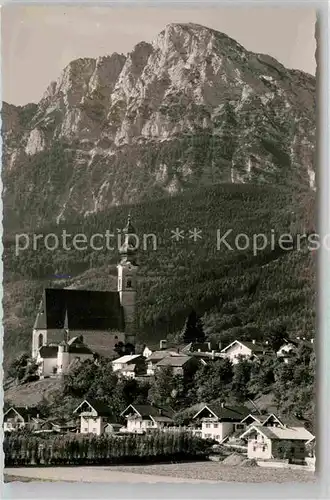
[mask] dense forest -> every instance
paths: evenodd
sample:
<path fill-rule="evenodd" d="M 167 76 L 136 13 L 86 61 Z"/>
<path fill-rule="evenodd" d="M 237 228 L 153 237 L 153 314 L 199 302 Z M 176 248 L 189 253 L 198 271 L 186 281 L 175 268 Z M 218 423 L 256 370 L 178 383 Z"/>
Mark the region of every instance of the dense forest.
<path fill-rule="evenodd" d="M 128 207 L 122 206 L 62 225 L 40 229 L 37 234 L 54 233 L 61 237 L 63 230 L 73 236 L 81 232 L 88 238 L 95 233 L 115 233 L 125 225 L 129 210 L 141 243 L 138 251 L 139 273 L 137 313 L 136 317 L 138 342 L 154 342 L 180 331 L 190 310 L 194 308 L 202 319 L 205 332 L 209 338 L 226 342 L 236 338 L 265 339 L 274 328 L 285 328 L 288 336 L 315 337 L 315 275 L 316 255 L 304 245 L 280 248 L 277 238 L 284 233 L 291 233 L 295 242 L 296 235 L 314 230 L 312 219 L 314 200 L 311 193 L 294 193 L 290 190 L 262 186 L 240 185 L 216 185 L 212 187 L 189 191 L 171 198 L 155 200 Z M 41 238 L 36 249 L 31 243 L 28 249 L 15 253 L 15 236 L 7 232 L 4 239 L 5 319 L 5 367 L 16 354 L 30 349 L 31 331 L 43 286 L 75 286 L 80 288 L 104 290 L 115 289 L 118 257 L 118 252 L 105 248 L 96 251 L 89 247 L 85 250 L 75 250 L 69 238 L 70 249 L 47 250 Z M 254 252 L 251 244 L 253 235 L 261 233 L 267 235 L 268 245 L 262 250 Z M 244 251 L 244 239 L 239 241 L 239 250 L 235 245 L 235 239 L 242 232 L 250 238 L 250 245 Z M 226 239 L 232 249 L 219 242 L 218 234 L 223 235 L 229 230 L 233 230 Z M 151 237 L 143 244 L 143 235 L 156 235 L 156 248 Z M 185 238 L 174 239 L 174 232 L 178 227 Z M 190 232 L 197 228 L 200 237 L 193 238 Z M 54 275 L 66 275 L 62 280 Z"/>

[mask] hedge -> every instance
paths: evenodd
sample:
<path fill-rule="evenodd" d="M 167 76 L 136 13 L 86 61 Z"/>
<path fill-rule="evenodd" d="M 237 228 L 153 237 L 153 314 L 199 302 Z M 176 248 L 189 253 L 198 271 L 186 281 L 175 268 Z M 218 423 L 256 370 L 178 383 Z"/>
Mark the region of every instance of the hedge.
<path fill-rule="evenodd" d="M 152 462 L 195 459 L 201 459 L 205 457 L 209 448 L 209 444 L 200 438 L 194 437 L 187 433 L 160 433 L 156 432 L 148 435 L 130 435 L 116 436 L 70 435 L 49 436 L 45 438 L 39 436 L 27 435 L 18 436 L 13 434 L 6 436 L 4 440 L 5 466 L 54 465 L 85 465 Z"/>

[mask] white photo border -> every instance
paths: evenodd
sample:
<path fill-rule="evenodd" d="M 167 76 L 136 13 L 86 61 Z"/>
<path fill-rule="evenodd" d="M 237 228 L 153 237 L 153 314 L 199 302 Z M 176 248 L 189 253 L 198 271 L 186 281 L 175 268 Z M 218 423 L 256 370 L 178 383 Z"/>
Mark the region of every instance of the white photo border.
<path fill-rule="evenodd" d="M 98 498 L 129 499 L 186 499 L 230 498 L 277 499 L 330 498 L 330 376 L 330 251 L 322 247 L 318 255 L 318 314 L 317 371 L 318 386 L 317 391 L 318 422 L 317 439 L 317 460 L 316 483 L 219 483 L 215 484 L 163 483 L 149 484 L 111 483 L 76 483 L 54 482 L 50 485 L 46 482 L 12 483 L 2 484 L 1 498 L 16 499 L 56 499 L 61 498 L 94 499 Z M 329 61 L 329 0 L 296 0 L 281 0 L 277 1 L 265 0 L 229 0 L 197 1 L 191 0 L 145 1 L 141 0 L 123 1 L 73 0 L 65 2 L 59 0 L 49 1 L 27 0 L 23 1 L 10 0 L 1 2 L 2 6 L 19 4 L 26 5 L 77 5 L 125 7 L 156 7 L 183 8 L 230 7 L 249 6 L 253 7 L 306 8 L 316 8 L 319 26 L 319 51 L 317 65 L 317 132 L 318 170 L 316 178 L 319 187 L 318 210 L 319 234 L 330 234 L 330 188 L 329 161 L 330 157 L 329 101 L 330 84 Z M 0 204 L 1 221 L 0 230 L 2 237 L 2 198 Z M 2 470 L 4 463 L 2 446 L 0 451 Z M 3 277 L 3 263 L 1 259 L 0 264 L 0 276 Z M 0 315 L 3 320 L 3 309 L 1 300 Z M 3 341 L 3 327 L 1 322 L 1 341 Z M 3 404 L 3 389 L 1 385 L 1 398 Z M 3 249 L 1 238 L 0 252 L 2 255 Z M 3 298 L 3 289 L 1 285 L 1 299 Z M 1 426 L 1 437 L 3 440 L 3 431 Z M 2 362 L 3 349 L 0 353 Z M 2 138 L 0 144 L 2 150 Z"/>

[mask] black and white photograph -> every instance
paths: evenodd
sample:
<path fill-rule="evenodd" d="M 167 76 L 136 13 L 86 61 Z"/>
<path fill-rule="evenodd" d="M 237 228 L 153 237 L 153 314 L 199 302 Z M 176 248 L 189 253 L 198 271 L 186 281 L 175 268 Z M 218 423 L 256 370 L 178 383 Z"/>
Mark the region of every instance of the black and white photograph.
<path fill-rule="evenodd" d="M 319 339 L 317 324 L 317 259 L 320 248 L 329 245 L 318 233 L 317 214 L 319 175 L 317 168 L 317 142 L 318 16 L 312 7 L 226 6 L 198 8 L 194 6 L 122 6 L 6 4 L 1 10 L 2 110 L 3 294 L 3 436 L 4 482 L 160 483 L 217 483 L 221 497 L 221 483 L 315 483 L 317 443 L 316 362 Z"/>

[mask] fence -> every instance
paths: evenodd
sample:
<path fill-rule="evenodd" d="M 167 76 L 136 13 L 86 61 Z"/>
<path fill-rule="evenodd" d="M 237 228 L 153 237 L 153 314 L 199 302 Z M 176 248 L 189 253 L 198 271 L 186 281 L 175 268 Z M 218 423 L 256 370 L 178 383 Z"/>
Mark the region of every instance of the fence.
<path fill-rule="evenodd" d="M 10 435 L 5 437 L 3 445 L 5 456 L 5 466 L 54 465 L 88 465 L 145 462 L 174 461 L 206 458 L 208 446 L 205 441 L 186 433 L 157 433 L 147 435 L 127 435 L 119 437 L 110 435 L 94 436 L 75 435 L 51 436 L 44 438 L 37 436 L 20 436 Z"/>

